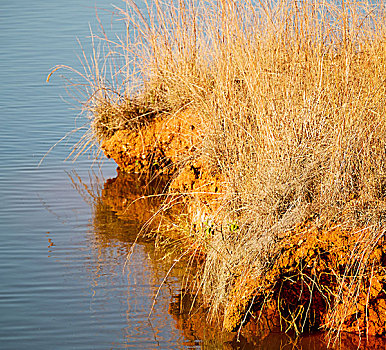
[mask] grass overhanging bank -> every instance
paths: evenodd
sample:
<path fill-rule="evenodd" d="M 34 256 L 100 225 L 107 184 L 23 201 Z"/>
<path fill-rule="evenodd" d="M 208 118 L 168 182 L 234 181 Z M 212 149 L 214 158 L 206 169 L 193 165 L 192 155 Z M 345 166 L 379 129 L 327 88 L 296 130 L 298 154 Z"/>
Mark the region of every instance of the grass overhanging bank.
<path fill-rule="evenodd" d="M 179 222 L 178 241 L 183 252 L 199 252 L 201 265 L 190 287 L 197 289 L 209 310 L 209 317 L 229 331 L 235 331 L 252 319 L 258 323 L 270 314 L 265 326 L 299 333 L 326 330 L 334 337 L 344 330 L 364 335 L 386 335 L 386 248 L 384 242 L 386 211 L 386 103 L 386 13 L 383 1 L 279 1 L 177 1 L 166 4 L 156 0 L 146 3 L 143 10 L 129 0 L 124 9 L 117 9 L 125 23 L 126 36 L 112 41 L 104 36 L 93 35 L 93 40 L 102 39 L 103 50 L 95 50 L 91 59 L 85 58 L 85 72 L 80 75 L 86 79 L 84 107 L 91 121 L 89 131 L 82 140 L 79 151 L 96 142 L 126 171 L 140 171 L 152 176 L 162 173 L 171 175 L 165 203 L 171 205 L 178 201 L 186 203 L 188 220 Z"/>

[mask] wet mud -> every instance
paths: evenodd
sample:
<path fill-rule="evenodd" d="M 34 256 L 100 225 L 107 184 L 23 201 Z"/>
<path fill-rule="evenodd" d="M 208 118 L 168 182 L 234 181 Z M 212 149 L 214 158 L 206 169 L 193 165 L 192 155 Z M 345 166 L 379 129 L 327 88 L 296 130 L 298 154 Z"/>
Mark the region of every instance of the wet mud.
<path fill-rule="evenodd" d="M 259 277 L 247 272 L 234 278 L 233 286 L 229 292 L 229 303 L 220 318 L 208 323 L 204 306 L 194 307 L 181 295 L 171 302 L 170 312 L 176 320 L 176 327 L 182 330 L 187 338 L 192 340 L 209 338 L 216 343 L 226 344 L 231 348 L 248 348 L 249 344 L 262 349 L 277 348 L 294 341 L 292 337 L 281 332 L 291 329 L 306 335 L 295 341 L 294 345 L 304 349 L 321 349 L 331 347 L 323 335 L 310 335 L 323 331 L 340 333 L 333 347 L 352 349 L 357 348 L 386 349 L 386 250 L 383 237 L 373 242 L 369 230 L 345 229 L 338 222 L 321 224 L 313 217 L 282 235 L 279 240 L 280 256 L 275 260 L 269 273 Z M 134 131 L 120 130 L 102 144 L 106 156 L 113 158 L 119 166 L 118 177 L 106 182 L 101 197 L 101 205 L 108 206 L 119 220 L 136 222 L 139 226 L 151 222 L 159 224 L 156 218 L 165 193 L 191 193 L 180 197 L 184 211 L 193 228 L 202 223 L 209 214 L 217 210 L 220 201 L 223 178 L 198 156 L 182 165 L 178 163 L 182 155 L 194 154 L 196 144 L 200 141 L 198 121 L 185 112 L 176 118 L 161 117 L 145 128 Z M 193 245 L 197 243 L 185 236 L 185 245 Z M 205 249 L 199 252 L 197 260 L 205 259 Z M 359 274 L 355 270 L 360 269 L 364 261 L 366 268 Z M 170 239 L 182 239 L 178 234 Z M 218 340 L 217 334 L 221 334 L 222 339 Z M 168 218 L 173 222 L 173 214 Z"/>

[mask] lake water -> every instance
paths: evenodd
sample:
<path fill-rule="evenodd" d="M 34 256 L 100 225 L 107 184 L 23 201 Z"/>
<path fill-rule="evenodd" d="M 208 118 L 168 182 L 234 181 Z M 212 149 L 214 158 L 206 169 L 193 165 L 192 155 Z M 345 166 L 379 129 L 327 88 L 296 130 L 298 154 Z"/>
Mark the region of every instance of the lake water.
<path fill-rule="evenodd" d="M 45 81 L 51 68 L 58 64 L 66 64 L 78 68 L 79 64 L 76 55 L 80 53 L 77 36 L 89 50 L 89 24 L 95 26 L 95 6 L 111 10 L 110 1 L 71 0 L 67 1 L 21 0 L 1 0 L 0 5 L 0 202 L 0 349 L 56 349 L 183 348 L 192 345 L 175 326 L 176 322 L 168 312 L 173 287 L 178 288 L 177 278 L 171 276 L 160 293 L 150 319 L 148 315 L 159 286 L 166 272 L 158 266 L 150 244 L 137 244 L 129 264 L 124 268 L 126 257 L 136 232 L 132 232 L 125 238 L 102 228 L 95 232 L 95 205 L 89 203 L 77 186 L 94 184 L 96 193 L 106 179 L 116 176 L 116 166 L 111 160 L 93 165 L 93 160 L 84 155 L 74 163 L 64 161 L 77 137 L 60 143 L 44 159 L 39 168 L 39 162 L 49 149 L 68 132 L 76 127 L 75 118 L 78 112 L 59 96 L 67 97 L 60 74 L 54 75 L 49 85 Z M 132 224 L 117 221 L 117 225 L 124 231 L 129 232 L 137 228 Z M 109 23 L 111 16 L 108 12 L 99 11 L 105 22 Z"/>
<path fill-rule="evenodd" d="M 109 1 L 70 0 L 66 1 L 22 0 L 1 0 L 0 5 L 0 272 L 0 349 L 7 349 L 177 349 L 181 348 L 232 349 L 246 348 L 276 349 L 291 342 L 283 335 L 270 336 L 262 342 L 220 340 L 207 331 L 204 323 L 194 326 L 179 314 L 177 295 L 182 285 L 177 269 L 166 278 L 171 262 L 161 261 L 150 242 L 134 242 L 141 222 L 141 213 L 147 212 L 151 203 L 134 209 L 124 219 L 118 212 L 117 193 L 138 195 L 138 182 L 136 178 L 116 179 L 116 165 L 108 160 L 96 163 L 84 154 L 74 163 L 65 160 L 76 140 L 76 136 L 59 143 L 49 154 L 45 153 L 61 138 L 76 127 L 75 118 L 78 112 L 59 97 L 67 97 L 60 74 L 55 74 L 48 85 L 45 81 L 51 68 L 60 63 L 79 69 L 76 55 L 80 53 L 77 37 L 83 42 L 86 52 L 90 50 L 89 39 L 89 25 L 96 26 L 95 7 L 112 10 Z M 303 349 L 319 349 L 323 347 L 319 341 L 311 337 L 303 341 Z M 98 10 L 105 23 L 110 23 L 112 13 Z M 129 251 L 132 259 L 126 261 Z"/>

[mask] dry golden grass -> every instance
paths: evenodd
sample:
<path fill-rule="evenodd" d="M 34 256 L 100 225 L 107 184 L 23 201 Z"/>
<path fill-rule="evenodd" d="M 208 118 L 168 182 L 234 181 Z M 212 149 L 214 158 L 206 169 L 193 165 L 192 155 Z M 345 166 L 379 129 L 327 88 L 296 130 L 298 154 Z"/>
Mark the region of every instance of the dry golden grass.
<path fill-rule="evenodd" d="M 200 272 L 200 288 L 214 316 L 222 314 L 235 277 L 246 272 L 254 277 L 264 274 L 274 261 L 280 258 L 277 243 L 283 233 L 312 216 L 322 223 L 336 221 L 345 228 L 369 228 L 374 236 L 369 241 L 377 241 L 384 234 L 386 206 L 386 100 L 386 13 L 383 1 L 264 0 L 243 2 L 186 0 L 167 3 L 156 0 L 145 3 L 142 11 L 130 0 L 120 12 L 127 33 L 113 42 L 102 36 L 108 53 L 101 58 L 95 53 L 84 75 L 88 84 L 86 109 L 90 111 L 92 133 L 98 140 L 109 135 L 119 128 L 130 128 L 130 122 L 162 112 L 174 112 L 186 107 L 193 108 L 206 127 L 199 150 L 200 155 L 226 178 L 224 208 L 216 220 L 219 226 L 213 232 L 204 267 Z M 343 319 L 338 312 L 332 313 L 336 330 Z M 358 275 L 369 268 L 364 259 Z M 237 222 L 237 229 L 223 229 L 233 222 Z M 109 80 L 106 75 L 107 67 L 112 72 Z M 352 287 L 352 293 L 360 293 Z"/>

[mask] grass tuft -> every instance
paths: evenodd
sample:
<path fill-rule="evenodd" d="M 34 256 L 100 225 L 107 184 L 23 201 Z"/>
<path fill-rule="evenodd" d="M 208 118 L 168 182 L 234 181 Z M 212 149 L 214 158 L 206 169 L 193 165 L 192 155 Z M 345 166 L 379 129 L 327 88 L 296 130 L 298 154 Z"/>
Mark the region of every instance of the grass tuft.
<path fill-rule="evenodd" d="M 199 153 L 212 168 L 224 176 L 222 211 L 216 214 L 204 265 L 200 273 L 200 289 L 215 318 L 223 316 L 236 276 L 247 276 L 257 281 L 283 257 L 280 243 L 295 226 L 310 219 L 319 227 L 336 224 L 349 231 L 367 230 L 366 242 L 372 242 L 369 248 L 362 245 L 363 235 L 357 234 L 357 255 L 370 256 L 385 231 L 386 209 L 386 14 L 383 1 L 262 0 L 258 1 L 211 1 L 189 0 L 166 3 L 146 0 L 141 9 L 130 0 L 118 11 L 124 23 L 125 36 L 112 42 L 101 36 L 109 54 L 99 56 L 94 52 L 91 67 L 82 76 L 89 82 L 85 108 L 90 112 L 92 136 L 98 140 L 109 137 L 118 129 L 130 129 L 135 123 L 149 120 L 160 113 L 174 113 L 189 106 L 202 121 L 201 144 L 197 145 Z M 337 304 L 348 304 L 360 295 L 362 279 L 371 269 L 371 259 L 361 259 L 359 263 L 351 256 L 344 272 L 336 279 L 340 295 L 347 292 L 350 297 L 335 297 L 324 302 L 331 308 L 329 328 L 339 331 L 347 316 Z M 300 326 L 294 322 L 290 328 L 304 331 L 304 323 Z M 105 78 L 108 67 L 111 73 L 110 81 Z M 238 229 L 224 229 L 232 223 Z M 297 317 L 304 321 L 307 316 Z"/>

